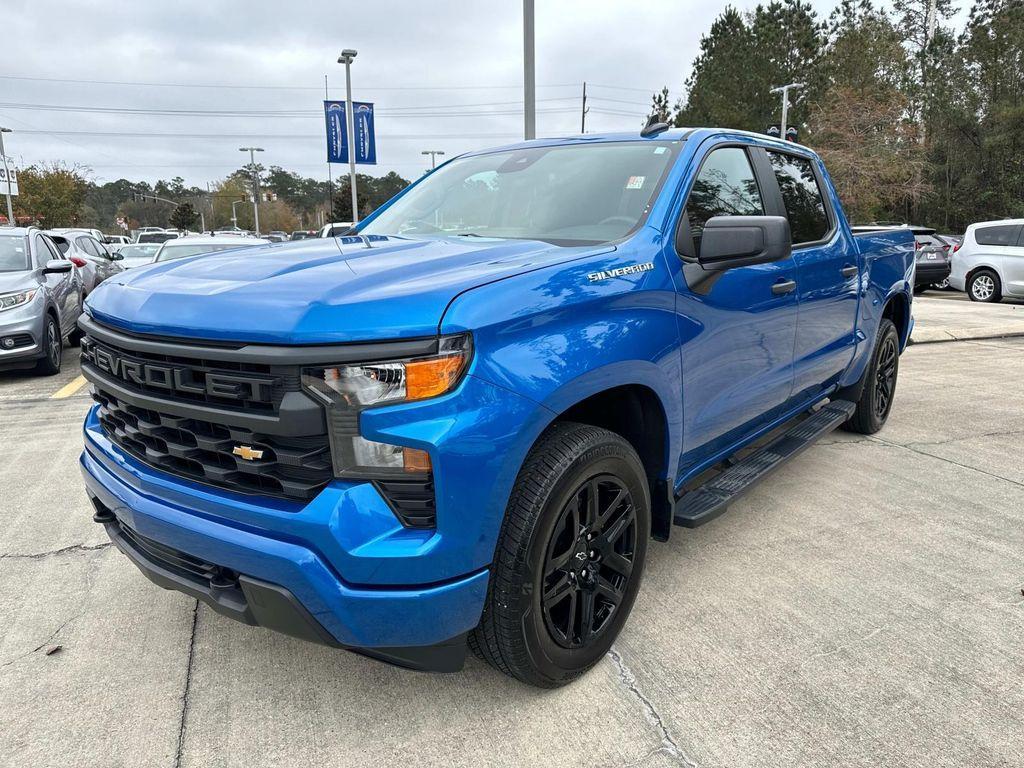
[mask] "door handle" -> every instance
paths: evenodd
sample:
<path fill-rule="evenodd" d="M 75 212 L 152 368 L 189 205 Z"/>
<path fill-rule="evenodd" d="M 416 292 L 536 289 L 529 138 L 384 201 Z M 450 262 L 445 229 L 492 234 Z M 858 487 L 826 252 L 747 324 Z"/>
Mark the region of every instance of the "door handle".
<path fill-rule="evenodd" d="M 858 272 L 858 268 L 853 265 L 846 265 L 841 269 L 841 273 L 843 277 L 848 278 L 856 276 Z"/>
<path fill-rule="evenodd" d="M 781 280 L 773 284 L 771 290 L 774 295 L 782 295 L 787 294 L 795 290 L 797 283 L 791 279 L 784 279 L 786 280 Z"/>

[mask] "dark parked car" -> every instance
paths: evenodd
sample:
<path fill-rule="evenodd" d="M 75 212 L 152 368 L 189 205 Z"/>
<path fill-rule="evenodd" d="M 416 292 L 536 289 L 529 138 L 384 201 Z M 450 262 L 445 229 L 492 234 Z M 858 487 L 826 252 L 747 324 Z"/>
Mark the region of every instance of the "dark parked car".
<path fill-rule="evenodd" d="M 911 225 L 887 226 L 882 224 L 852 227 L 854 233 L 862 233 L 898 230 L 909 230 L 915 235 L 915 268 L 914 293 L 920 293 L 947 281 L 951 270 L 950 254 L 952 246 L 936 235 L 935 229 Z"/>

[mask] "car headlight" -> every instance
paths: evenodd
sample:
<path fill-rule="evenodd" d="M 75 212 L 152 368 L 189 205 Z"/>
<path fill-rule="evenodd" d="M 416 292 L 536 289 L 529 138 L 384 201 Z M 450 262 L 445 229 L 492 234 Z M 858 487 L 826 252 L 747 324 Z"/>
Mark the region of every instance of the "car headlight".
<path fill-rule="evenodd" d="M 437 352 L 429 357 L 304 368 L 302 374 L 303 387 L 327 405 L 328 421 L 335 475 L 340 477 L 398 473 L 430 473 L 431 465 L 429 455 L 421 450 L 367 440 L 359 434 L 359 414 L 367 408 L 431 398 L 450 392 L 458 383 L 468 367 L 472 349 L 470 335 L 463 334 L 440 338 Z"/>
<path fill-rule="evenodd" d="M 27 304 L 36 296 L 37 288 L 25 291 L 0 294 L 0 311 L 11 309 Z"/>

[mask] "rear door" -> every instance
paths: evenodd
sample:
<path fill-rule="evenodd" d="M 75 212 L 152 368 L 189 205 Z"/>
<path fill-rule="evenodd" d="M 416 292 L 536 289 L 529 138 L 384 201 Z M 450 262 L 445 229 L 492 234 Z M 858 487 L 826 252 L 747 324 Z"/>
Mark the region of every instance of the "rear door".
<path fill-rule="evenodd" d="M 705 222 L 713 216 L 768 215 L 762 181 L 754 171 L 750 146 L 718 144 L 705 154 L 690 190 L 679 222 L 683 281 L 676 307 L 682 343 L 684 438 L 684 454 L 680 468 L 683 475 L 739 442 L 784 411 L 791 397 L 793 348 L 797 324 L 796 267 L 793 259 L 710 272 L 696 263 Z"/>
<path fill-rule="evenodd" d="M 979 227 L 975 232 L 975 240 L 978 246 L 977 255 L 981 263 L 990 264 L 998 270 L 1002 285 L 1003 293 L 1016 296 L 1024 296 L 1024 226 L 1017 224 L 998 224 Z"/>
<path fill-rule="evenodd" d="M 802 154 L 766 149 L 765 153 L 783 210 L 790 223 L 797 276 L 798 321 L 794 351 L 794 396 L 798 399 L 810 398 L 835 384 L 852 360 L 857 340 L 855 331 L 859 289 L 860 259 L 855 245 L 841 230 L 821 169 L 815 160 Z"/>

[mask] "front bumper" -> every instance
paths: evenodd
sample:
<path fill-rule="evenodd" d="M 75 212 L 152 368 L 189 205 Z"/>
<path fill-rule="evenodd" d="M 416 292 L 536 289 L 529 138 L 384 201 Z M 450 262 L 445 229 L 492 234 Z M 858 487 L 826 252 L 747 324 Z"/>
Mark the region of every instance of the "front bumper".
<path fill-rule="evenodd" d="M 44 353 L 40 341 L 43 331 L 43 312 L 37 304 L 42 304 L 38 296 L 34 300 L 25 306 L 0 313 L 0 369 L 20 368 L 32 366 Z M 14 340 L 15 346 L 9 349 L 4 347 L 2 341 L 8 338 Z"/>
<path fill-rule="evenodd" d="M 350 582 L 324 552 L 345 547 L 352 557 L 374 549 L 376 539 L 386 539 L 393 558 L 415 558 L 437 533 L 404 529 L 393 520 L 389 530 L 374 530 L 369 540 L 363 540 L 369 518 L 390 513 L 370 483 L 332 484 L 312 503 L 300 511 L 275 508 L 271 500 L 244 497 L 196 485 L 149 468 L 124 455 L 107 441 L 91 411 L 85 426 L 85 449 L 80 462 L 88 493 L 111 538 L 150 579 L 164 587 L 186 592 L 232 618 L 313 640 L 355 650 L 410 667 L 442 671 L 460 668 L 465 652 L 464 634 L 478 623 L 486 593 L 488 573 L 486 568 L 437 583 L 406 585 Z M 136 543 L 141 539 L 236 575 L 237 585 L 228 590 L 171 572 Z M 214 501 L 234 510 L 235 520 L 220 512 Z M 240 522 L 239 517 L 255 522 L 257 510 L 262 514 L 262 526 Z M 142 539 L 125 538 L 126 529 Z"/>

